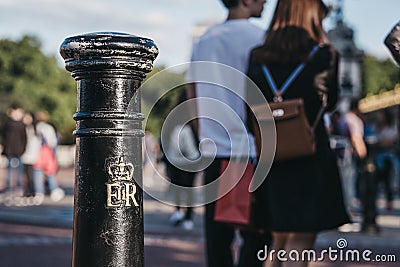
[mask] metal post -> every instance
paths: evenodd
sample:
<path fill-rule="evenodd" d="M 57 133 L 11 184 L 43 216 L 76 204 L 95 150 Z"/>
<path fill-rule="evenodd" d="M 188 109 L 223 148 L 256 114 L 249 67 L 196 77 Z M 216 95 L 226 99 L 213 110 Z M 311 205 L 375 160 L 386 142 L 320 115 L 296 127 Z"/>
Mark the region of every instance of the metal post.
<path fill-rule="evenodd" d="M 142 161 L 141 142 L 144 135 L 142 128 L 141 99 L 139 87 L 147 72 L 151 71 L 153 62 L 158 53 L 158 49 L 152 40 L 131 35 L 118 33 L 91 33 L 65 39 L 60 48 L 60 52 L 65 61 L 67 70 L 71 72 L 77 83 L 77 112 L 74 116 L 77 126 L 75 131 L 77 147 L 76 155 L 73 245 L 72 267 L 109 266 L 144 266 L 143 196 L 143 192 L 136 182 L 142 179 Z"/>

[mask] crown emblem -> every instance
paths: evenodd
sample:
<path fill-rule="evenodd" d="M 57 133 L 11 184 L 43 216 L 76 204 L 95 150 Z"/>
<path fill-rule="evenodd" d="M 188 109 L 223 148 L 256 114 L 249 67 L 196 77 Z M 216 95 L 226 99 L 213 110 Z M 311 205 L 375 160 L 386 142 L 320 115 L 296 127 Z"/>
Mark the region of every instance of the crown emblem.
<path fill-rule="evenodd" d="M 107 162 L 107 171 L 110 177 L 111 182 L 112 181 L 131 181 L 133 177 L 134 167 L 132 163 L 127 163 L 124 159 L 124 157 L 118 157 L 115 162 Z"/>

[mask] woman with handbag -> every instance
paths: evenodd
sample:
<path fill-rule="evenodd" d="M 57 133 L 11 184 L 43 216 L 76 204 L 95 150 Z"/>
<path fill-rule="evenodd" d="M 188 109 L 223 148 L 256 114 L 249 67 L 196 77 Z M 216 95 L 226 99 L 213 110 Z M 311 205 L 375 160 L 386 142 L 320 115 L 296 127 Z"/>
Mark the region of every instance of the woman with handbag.
<path fill-rule="evenodd" d="M 265 180 L 260 189 L 265 190 L 267 197 L 267 206 L 266 215 L 268 222 L 267 227 L 273 232 L 273 249 L 286 251 L 297 250 L 301 256 L 302 251 L 313 248 L 316 236 L 319 231 L 335 228 L 350 221 L 344 206 L 339 173 L 334 152 L 330 149 L 328 135 L 322 119 L 324 99 L 328 110 L 333 108 L 337 101 L 338 88 L 337 81 L 338 56 L 334 48 L 330 45 L 322 26 L 322 21 L 328 13 L 328 9 L 321 0 L 279 0 L 268 33 L 265 43 L 252 51 L 248 72 L 248 75 L 262 91 L 271 106 L 272 102 L 282 102 L 296 99 L 300 101 L 311 129 L 314 133 L 315 141 L 315 148 L 311 154 L 289 158 L 285 157 L 284 161 L 280 156 L 275 160 Z M 307 266 L 307 258 L 285 262 L 286 266 Z M 281 266 L 282 262 L 274 256 L 267 259 L 266 266 Z M 284 111 L 271 112 L 273 116 L 285 116 Z M 296 139 L 297 133 L 293 130 L 291 139 Z M 280 140 L 279 131 L 277 131 L 277 140 Z M 291 144 L 282 144 L 287 147 Z"/>

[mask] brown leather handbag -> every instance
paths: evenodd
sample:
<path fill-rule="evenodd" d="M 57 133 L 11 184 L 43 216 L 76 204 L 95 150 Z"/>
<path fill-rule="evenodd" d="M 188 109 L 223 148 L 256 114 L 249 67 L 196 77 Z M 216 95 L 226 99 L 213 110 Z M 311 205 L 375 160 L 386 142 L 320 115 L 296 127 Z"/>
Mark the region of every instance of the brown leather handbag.
<path fill-rule="evenodd" d="M 252 107 L 253 112 L 258 119 L 258 124 L 253 116 L 253 126 L 257 150 L 260 162 L 268 160 L 260 157 L 262 148 L 261 131 L 266 131 L 268 127 L 271 127 L 271 123 L 275 123 L 276 133 L 276 147 L 274 160 L 279 162 L 305 156 L 310 156 L 314 154 L 316 149 L 314 131 L 321 117 L 326 106 L 326 96 L 323 96 L 323 102 L 320 110 L 312 126 L 310 126 L 305 113 L 303 99 L 300 98 L 284 100 L 281 95 L 287 90 L 290 85 L 303 69 L 305 64 L 303 62 L 295 69 L 279 90 L 278 90 L 274 81 L 267 67 L 263 64 L 262 68 L 266 78 L 275 96 L 274 101 L 268 103 L 272 116 L 265 116 L 266 103 Z M 311 58 L 320 47 L 316 45 L 310 53 L 309 58 Z"/>

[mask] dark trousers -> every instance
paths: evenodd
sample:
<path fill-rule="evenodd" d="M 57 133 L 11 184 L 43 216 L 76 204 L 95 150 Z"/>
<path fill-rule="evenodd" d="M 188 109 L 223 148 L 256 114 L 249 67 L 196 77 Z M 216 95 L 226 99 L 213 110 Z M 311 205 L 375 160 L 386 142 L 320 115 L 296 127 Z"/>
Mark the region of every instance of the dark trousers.
<path fill-rule="evenodd" d="M 195 174 L 194 172 L 188 172 L 180 169 L 171 164 L 172 163 L 167 162 L 166 165 L 167 170 L 167 174 L 173 184 L 184 187 L 192 187 L 194 182 Z M 193 195 L 191 192 L 187 192 L 187 196 L 183 196 L 183 191 L 178 188 L 174 189 L 173 188 L 171 193 L 174 195 L 174 201 L 176 205 L 176 209 L 179 210 L 181 209 L 181 206 L 187 206 L 184 219 L 187 220 L 191 220 L 193 217 L 193 208 L 190 206 L 194 204 Z"/>
<path fill-rule="evenodd" d="M 358 165 L 359 185 L 360 199 L 362 204 L 363 214 L 363 225 L 367 226 L 368 225 L 372 225 L 376 224 L 377 209 L 376 205 L 377 191 L 378 187 L 378 183 L 376 175 L 376 171 L 372 165 L 370 165 L 374 162 L 370 159 L 363 160 L 359 160 Z"/>
<path fill-rule="evenodd" d="M 207 267 L 233 267 L 233 257 L 231 247 L 234 236 L 235 229 L 230 225 L 214 221 L 215 201 L 206 205 L 205 216 L 206 251 L 207 255 Z M 270 245 L 270 234 L 263 234 L 265 235 L 249 232 L 241 232 L 243 243 L 240 253 L 239 263 L 238 263 L 237 267 L 262 267 L 262 262 L 257 259 L 257 252 L 265 247 L 265 245 Z M 217 158 L 212 163 L 205 171 L 205 183 L 208 184 L 218 178 L 220 174 L 222 159 Z M 211 193 L 217 195 L 216 191 Z"/>
<path fill-rule="evenodd" d="M 391 176 L 390 176 L 392 168 L 393 168 L 392 163 L 389 158 L 385 158 L 384 163 L 384 165 L 382 169 L 377 168 L 377 177 L 378 183 L 382 183 L 383 184 L 386 196 L 386 201 L 388 202 L 392 202 L 393 200 L 393 192 L 391 182 Z"/>
<path fill-rule="evenodd" d="M 29 164 L 24 164 L 25 181 L 24 186 L 24 196 L 34 196 L 35 192 L 34 188 L 33 175 L 33 166 Z"/>

